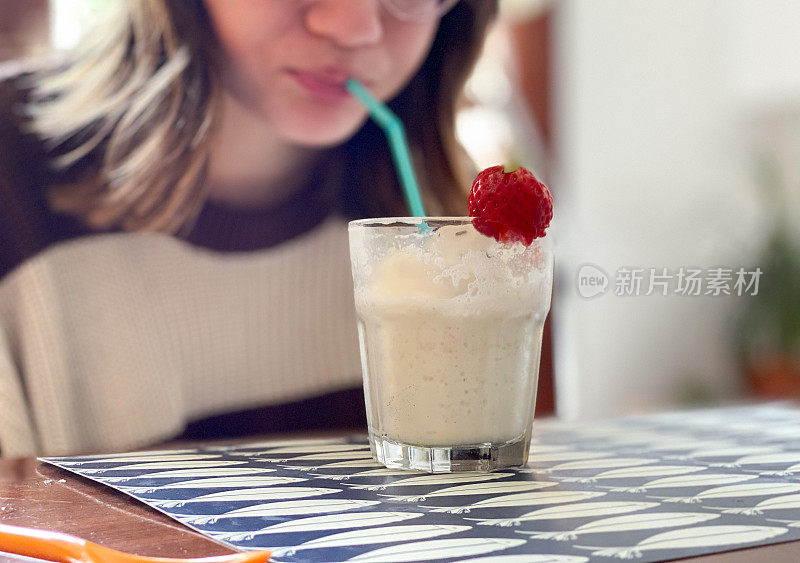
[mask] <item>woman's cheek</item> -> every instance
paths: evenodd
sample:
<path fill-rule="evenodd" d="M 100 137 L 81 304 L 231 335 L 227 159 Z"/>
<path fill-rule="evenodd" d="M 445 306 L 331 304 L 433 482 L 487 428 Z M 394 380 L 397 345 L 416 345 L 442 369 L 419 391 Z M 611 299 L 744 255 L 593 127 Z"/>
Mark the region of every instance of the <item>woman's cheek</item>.
<path fill-rule="evenodd" d="M 386 44 L 387 50 L 391 53 L 392 69 L 385 93 L 381 97 L 386 100 L 395 96 L 411 79 L 419 69 L 429 52 L 438 28 L 438 22 L 413 23 L 409 22 L 399 22 L 393 27 L 387 26 Z"/>

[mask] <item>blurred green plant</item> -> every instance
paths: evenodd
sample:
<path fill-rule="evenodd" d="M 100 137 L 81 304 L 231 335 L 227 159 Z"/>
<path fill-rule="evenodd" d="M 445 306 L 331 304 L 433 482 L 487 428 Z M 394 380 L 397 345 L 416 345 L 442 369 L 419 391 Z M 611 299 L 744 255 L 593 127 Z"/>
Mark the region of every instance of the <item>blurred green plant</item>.
<path fill-rule="evenodd" d="M 800 378 L 800 241 L 790 222 L 790 206 L 786 183 L 777 164 L 772 159 L 762 158 L 757 168 L 757 182 L 764 195 L 766 205 L 771 206 L 770 213 L 772 226 L 771 231 L 756 261 L 762 272 L 758 293 L 741 301 L 742 305 L 735 323 L 736 345 L 740 361 L 747 368 L 765 360 L 795 367 L 796 372 Z"/>
<path fill-rule="evenodd" d="M 714 389 L 712 385 L 705 381 L 702 374 L 698 372 L 684 372 L 680 377 L 678 382 L 674 390 L 674 398 L 677 405 L 688 408 L 717 404 L 720 400 L 719 393 Z"/>

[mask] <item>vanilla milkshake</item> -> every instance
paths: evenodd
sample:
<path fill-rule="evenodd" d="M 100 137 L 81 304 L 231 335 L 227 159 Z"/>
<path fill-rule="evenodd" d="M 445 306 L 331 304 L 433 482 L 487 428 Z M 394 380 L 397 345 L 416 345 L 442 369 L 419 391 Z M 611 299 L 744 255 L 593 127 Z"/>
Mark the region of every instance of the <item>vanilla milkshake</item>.
<path fill-rule="evenodd" d="M 552 254 L 547 236 L 528 246 L 518 243 L 501 243 L 476 231 L 469 218 L 369 219 L 350 223 L 350 243 L 370 438 L 377 458 L 386 465 L 431 471 L 488 470 L 525 463 L 530 440 L 543 325 L 549 308 L 552 278 Z"/>

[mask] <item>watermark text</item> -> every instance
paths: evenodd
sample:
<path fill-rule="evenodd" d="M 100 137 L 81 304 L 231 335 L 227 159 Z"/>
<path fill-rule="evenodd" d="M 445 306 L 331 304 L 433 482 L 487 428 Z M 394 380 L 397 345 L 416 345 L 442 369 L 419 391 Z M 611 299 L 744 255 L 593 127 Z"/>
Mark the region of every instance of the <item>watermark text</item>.
<path fill-rule="evenodd" d="M 684 267 L 673 269 L 662 267 L 621 267 L 617 269 L 612 280 L 599 266 L 586 264 L 579 268 L 577 277 L 578 291 L 582 297 L 589 298 L 605 294 L 611 289 L 616 296 L 622 297 L 660 295 L 699 296 L 754 296 L 758 294 L 760 280 L 763 272 L 759 267 L 749 269 L 742 267 L 734 268 L 720 267 L 706 268 Z"/>

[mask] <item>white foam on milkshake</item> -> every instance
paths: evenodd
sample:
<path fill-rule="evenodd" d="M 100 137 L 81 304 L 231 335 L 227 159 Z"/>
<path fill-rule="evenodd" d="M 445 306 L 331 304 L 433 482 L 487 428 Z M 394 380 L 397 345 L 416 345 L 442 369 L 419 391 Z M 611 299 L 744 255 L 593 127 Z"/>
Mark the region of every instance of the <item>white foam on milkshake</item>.
<path fill-rule="evenodd" d="M 357 309 L 364 314 L 375 308 L 423 309 L 455 317 L 482 314 L 527 314 L 538 311 L 546 312 L 549 308 L 550 292 L 542 290 L 552 276 L 549 258 L 538 240 L 529 248 L 520 243 L 505 244 L 479 233 L 471 224 L 443 226 L 432 233 L 403 233 L 402 229 L 386 228 L 380 235 L 394 240 L 396 245 L 389 248 L 365 277 L 365 283 L 356 284 L 355 296 Z"/>

